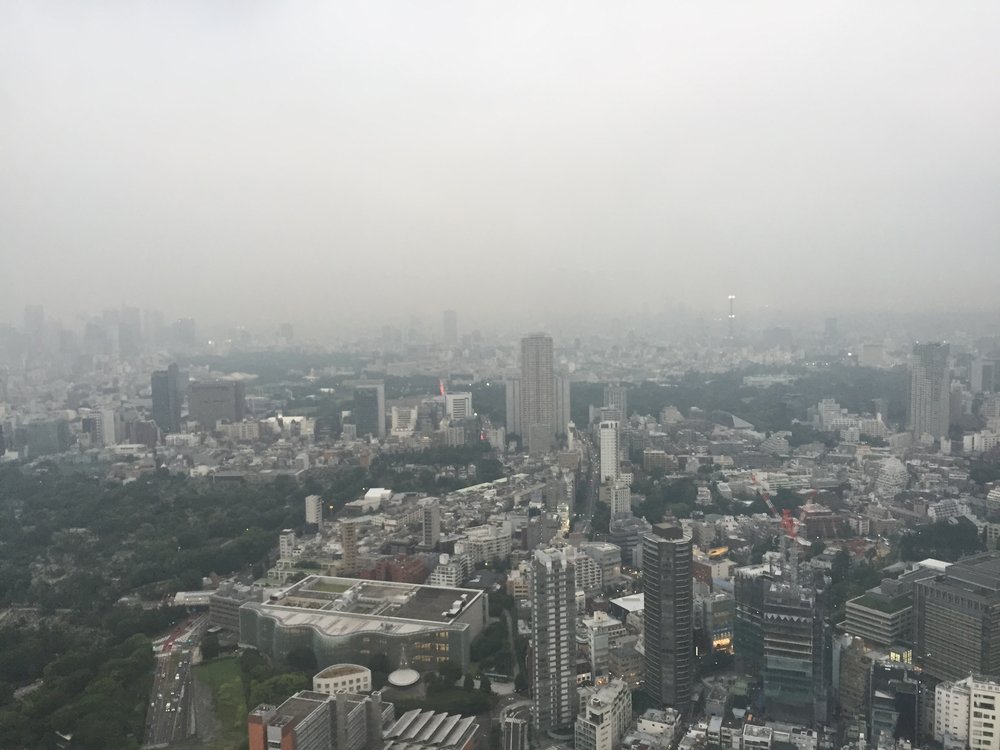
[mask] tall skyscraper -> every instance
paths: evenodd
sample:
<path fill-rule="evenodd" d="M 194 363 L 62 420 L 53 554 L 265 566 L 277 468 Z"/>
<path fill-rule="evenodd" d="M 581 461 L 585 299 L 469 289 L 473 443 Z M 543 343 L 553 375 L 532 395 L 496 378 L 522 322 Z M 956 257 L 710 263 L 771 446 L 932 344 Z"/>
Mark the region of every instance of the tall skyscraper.
<path fill-rule="evenodd" d="M 619 423 L 615 421 L 601 421 L 599 425 L 600 469 L 600 479 L 602 483 L 615 481 L 620 475 L 620 462 Z"/>
<path fill-rule="evenodd" d="M 948 363 L 950 348 L 947 343 L 916 343 L 913 348 L 911 367 L 909 423 L 911 431 L 917 437 L 927 434 L 936 439 L 948 436 L 950 412 L 950 373 Z"/>
<path fill-rule="evenodd" d="M 517 435 L 522 438 L 522 444 L 526 436 L 522 433 L 521 418 L 521 378 L 518 376 L 510 376 L 505 379 L 505 387 L 506 429 L 508 433 Z"/>
<path fill-rule="evenodd" d="M 571 420 L 571 407 L 570 403 L 571 393 L 571 382 L 569 376 L 564 374 L 554 374 L 554 396 L 555 418 L 555 432 L 558 436 L 567 434 L 568 428 L 567 426 Z"/>
<path fill-rule="evenodd" d="M 434 549 L 440 540 L 441 525 L 440 510 L 439 504 L 437 498 L 427 498 L 421 501 L 422 511 L 422 534 L 421 545 L 428 549 Z"/>
<path fill-rule="evenodd" d="M 177 363 L 172 363 L 166 370 L 154 371 L 151 377 L 152 403 L 152 416 L 161 432 L 170 433 L 179 431 L 181 422 L 181 409 L 183 397 L 183 387 L 179 370 Z"/>
<path fill-rule="evenodd" d="M 609 384 L 605 387 L 604 394 L 604 407 L 617 410 L 619 422 L 625 422 L 628 418 L 627 388 L 620 384 Z"/>
<path fill-rule="evenodd" d="M 446 346 L 453 347 L 458 344 L 458 337 L 457 314 L 454 310 L 444 310 L 442 317 L 442 321 L 443 341 Z"/>
<path fill-rule="evenodd" d="M 384 384 L 381 380 L 368 382 L 358 383 L 354 386 L 354 404 L 353 413 L 358 435 L 370 435 L 380 438 L 385 438 L 385 397 Z"/>
<path fill-rule="evenodd" d="M 530 594 L 532 605 L 532 626 L 531 649 L 535 730 L 540 734 L 545 733 L 552 735 L 571 734 L 578 707 L 576 680 L 576 615 L 575 598 L 576 592 L 575 565 L 564 549 L 535 550 L 532 560 Z"/>
<path fill-rule="evenodd" d="M 527 440 L 528 451 L 532 453 L 545 453 L 553 448 L 556 431 L 555 385 L 553 367 L 553 343 L 551 337 L 543 334 L 533 334 L 521 339 L 521 427 Z"/>
<path fill-rule="evenodd" d="M 661 523 L 642 536 L 642 561 L 644 601 L 645 687 L 650 698 L 658 704 L 670 706 L 684 714 L 690 711 L 693 674 L 693 647 L 692 624 L 693 608 L 692 543 L 679 526 Z"/>
<path fill-rule="evenodd" d="M 342 572 L 346 575 L 353 575 L 358 572 L 360 563 L 358 544 L 358 526 L 356 521 L 348 519 L 341 522 L 340 532 L 342 552 Z"/>

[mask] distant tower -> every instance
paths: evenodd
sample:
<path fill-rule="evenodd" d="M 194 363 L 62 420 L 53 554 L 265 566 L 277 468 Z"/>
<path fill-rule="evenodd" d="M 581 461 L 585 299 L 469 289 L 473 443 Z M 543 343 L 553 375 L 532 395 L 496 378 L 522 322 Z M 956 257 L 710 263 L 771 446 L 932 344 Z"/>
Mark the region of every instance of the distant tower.
<path fill-rule="evenodd" d="M 619 413 L 618 418 L 621 423 L 628 419 L 627 388 L 620 384 L 609 384 L 605 387 L 604 394 L 604 407 L 616 409 Z"/>
<path fill-rule="evenodd" d="M 684 714 L 690 713 L 693 675 L 693 614 L 692 539 L 684 536 L 680 526 L 661 523 L 642 536 L 642 559 L 644 604 L 645 687 L 647 693 L 656 704 L 670 706 Z"/>
<path fill-rule="evenodd" d="M 947 343 L 916 343 L 912 349 L 909 421 L 911 431 L 917 438 L 926 433 L 937 439 L 947 437 L 949 428 L 950 410 L 950 373 L 948 363 L 950 348 Z"/>
<path fill-rule="evenodd" d="M 346 520 L 341 523 L 340 533 L 341 537 L 343 574 L 352 575 L 358 572 L 359 566 L 358 539 L 358 532 L 357 525 L 354 521 Z"/>
<path fill-rule="evenodd" d="M 729 328 L 729 337 L 731 340 L 735 338 L 735 321 L 736 317 L 735 312 L 735 295 L 731 294 L 728 296 L 729 306 L 728 322 Z"/>
<path fill-rule="evenodd" d="M 521 420 L 522 409 L 521 404 L 521 379 L 518 375 L 505 378 L 506 429 L 508 434 L 515 434 L 521 437 L 523 445 L 527 436 L 523 434 Z"/>
<path fill-rule="evenodd" d="M 308 495 L 305 499 L 305 520 L 306 524 L 318 525 L 322 522 L 323 508 L 323 501 L 321 495 Z"/>
<path fill-rule="evenodd" d="M 453 347 L 458 344 L 458 337 L 457 314 L 455 310 L 445 310 L 442 316 L 443 338 L 444 346 Z"/>
<path fill-rule="evenodd" d="M 181 422 L 181 409 L 183 397 L 183 391 L 180 372 L 176 363 L 172 363 L 166 370 L 154 371 L 151 376 L 152 408 L 152 417 L 160 431 L 164 433 L 179 432 Z"/>
<path fill-rule="evenodd" d="M 617 480 L 620 475 L 620 462 L 619 425 L 618 421 L 602 421 L 599 426 L 600 472 L 600 479 L 601 483 Z"/>
<path fill-rule="evenodd" d="M 553 368 L 554 355 L 552 338 L 544 334 L 533 334 L 521 339 L 521 427 L 527 440 L 528 451 L 532 453 L 545 453 L 552 449 L 556 432 L 555 382 Z"/>
<path fill-rule="evenodd" d="M 533 716 L 538 737 L 544 732 L 550 734 L 571 733 L 578 706 L 576 683 L 576 592 L 575 565 L 564 549 L 535 550 L 531 564 L 530 596 L 532 604 L 531 662 L 533 682 Z"/>
<path fill-rule="evenodd" d="M 436 498 L 431 499 L 429 498 L 421 502 L 422 508 L 422 535 L 421 546 L 430 549 L 434 549 L 440 541 L 440 509 L 439 504 Z"/>
<path fill-rule="evenodd" d="M 386 433 L 385 412 L 385 389 L 383 381 L 371 381 L 356 384 L 354 388 L 354 418 L 358 435 L 371 435 L 378 438 L 384 438 Z"/>

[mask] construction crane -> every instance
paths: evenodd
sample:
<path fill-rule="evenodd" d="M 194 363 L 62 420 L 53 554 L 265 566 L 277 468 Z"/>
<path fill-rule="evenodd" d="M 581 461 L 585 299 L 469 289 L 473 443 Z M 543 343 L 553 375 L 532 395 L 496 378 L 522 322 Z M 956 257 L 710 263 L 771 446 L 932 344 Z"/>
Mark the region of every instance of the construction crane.
<path fill-rule="evenodd" d="M 781 554 L 783 566 L 786 557 L 787 543 L 791 542 L 788 566 L 789 581 L 793 587 L 798 587 L 798 557 L 797 528 L 790 509 L 785 509 L 779 513 L 767 490 L 761 490 L 760 494 L 772 514 L 778 521 L 784 533 L 781 537 Z"/>

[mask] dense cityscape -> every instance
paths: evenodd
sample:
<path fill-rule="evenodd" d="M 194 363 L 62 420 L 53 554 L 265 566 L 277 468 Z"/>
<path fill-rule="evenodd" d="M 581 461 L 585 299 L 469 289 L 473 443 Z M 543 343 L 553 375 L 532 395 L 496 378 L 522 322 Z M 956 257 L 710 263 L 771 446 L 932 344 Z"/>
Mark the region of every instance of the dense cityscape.
<path fill-rule="evenodd" d="M 155 310 L 109 309 L 74 330 L 30 304 L 19 324 L 0 329 L 0 743 L 3 747 L 120 748 L 474 749 L 691 750 L 995 748 L 1000 667 L 1000 341 L 982 321 L 939 341 L 840 325 L 836 318 L 756 330 L 741 322 L 731 295 L 723 312 L 697 335 L 670 338 L 651 324 L 611 337 L 491 336 L 464 330 L 455 310 L 331 349 L 297 341 L 293 325 L 208 339 L 190 317 L 167 323 Z"/>

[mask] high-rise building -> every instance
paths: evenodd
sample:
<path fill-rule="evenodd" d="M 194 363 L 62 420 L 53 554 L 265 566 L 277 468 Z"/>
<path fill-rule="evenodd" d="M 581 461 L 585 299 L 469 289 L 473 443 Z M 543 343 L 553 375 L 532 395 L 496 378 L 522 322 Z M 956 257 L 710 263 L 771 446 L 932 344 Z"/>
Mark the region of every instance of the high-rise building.
<path fill-rule="evenodd" d="M 614 409 L 618 412 L 617 418 L 619 422 L 625 422 L 628 418 L 627 387 L 620 384 L 608 384 L 604 390 L 604 407 Z"/>
<path fill-rule="evenodd" d="M 972 556 L 949 566 L 937 576 L 914 582 L 913 598 L 914 659 L 929 676 L 943 680 L 959 680 L 971 674 L 1000 675 L 1000 553 L 990 552 Z"/>
<path fill-rule="evenodd" d="M 472 395 L 468 392 L 462 392 L 460 393 L 449 393 L 445 395 L 446 403 L 446 413 L 449 418 L 455 420 L 459 420 L 472 418 L 474 414 L 472 407 Z"/>
<path fill-rule="evenodd" d="M 323 515 L 323 501 L 321 495 L 308 495 L 305 499 L 305 520 L 306 524 L 320 525 Z"/>
<path fill-rule="evenodd" d="M 246 414 L 245 384 L 241 381 L 220 381 L 193 382 L 189 389 L 189 416 L 205 428 L 214 428 L 219 421 L 234 423 L 243 421 Z"/>
<path fill-rule="evenodd" d="M 739 670 L 745 674 L 759 674 L 763 666 L 764 657 L 763 622 L 764 599 L 775 577 L 764 564 L 739 568 L 735 571 L 734 582 L 735 611 L 734 618 L 734 653 Z"/>
<path fill-rule="evenodd" d="M 351 520 L 346 519 L 341 522 L 340 532 L 342 552 L 342 566 L 344 574 L 349 575 L 353 575 L 359 570 L 360 566 L 358 543 L 358 527 L 356 522 Z"/>
<path fill-rule="evenodd" d="M 427 498 L 421 501 L 422 509 L 422 533 L 421 546 L 430 549 L 434 549 L 440 541 L 441 526 L 440 507 L 437 498 Z"/>
<path fill-rule="evenodd" d="M 970 383 L 972 393 L 992 392 L 990 393 L 1000 392 L 1000 356 L 995 355 L 979 356 L 973 361 L 972 365 Z"/>
<path fill-rule="evenodd" d="M 632 709 L 631 690 L 626 682 L 616 679 L 605 685 L 583 688 L 580 692 L 580 712 L 575 722 L 574 745 L 575 750 L 614 750 L 621 747 L 621 741 L 632 721 Z"/>
<path fill-rule="evenodd" d="M 546 453 L 553 448 L 556 431 L 555 386 L 553 367 L 553 343 L 551 337 L 543 334 L 534 334 L 521 339 L 521 427 L 527 439 L 527 446 L 530 453 Z"/>
<path fill-rule="evenodd" d="M 45 350 L 45 320 L 44 309 L 42 305 L 26 305 L 24 311 L 24 334 L 26 341 L 26 349 L 31 354 L 39 354 Z"/>
<path fill-rule="evenodd" d="M 443 341 L 445 346 L 453 347 L 458 344 L 458 337 L 457 314 L 455 310 L 444 310 L 442 317 L 442 321 Z"/>
<path fill-rule="evenodd" d="M 631 489 L 629 483 L 620 479 L 615 479 L 610 482 L 606 491 L 610 508 L 611 518 L 626 515 L 632 515 L 631 494 Z"/>
<path fill-rule="evenodd" d="M 784 580 L 772 583 L 764 596 L 763 619 L 763 666 L 762 670 L 765 705 L 769 715 L 783 720 L 809 723 L 826 721 L 825 687 L 828 674 L 826 635 L 819 596 L 812 589 Z"/>
<path fill-rule="evenodd" d="M 383 735 L 389 732 L 394 723 L 395 713 L 393 703 L 383 703 L 379 691 L 368 695 L 340 692 L 333 696 L 311 691 L 299 691 L 278 706 L 261 705 L 250 712 L 247 719 L 249 750 L 268 750 L 275 747 L 285 750 L 381 750 L 384 746 Z"/>
<path fill-rule="evenodd" d="M 555 431 L 557 435 L 566 435 L 568 431 L 568 425 L 571 420 L 571 381 L 568 375 L 557 373 L 554 377 L 554 384 L 553 388 L 555 412 Z"/>
<path fill-rule="evenodd" d="M 950 348 L 947 343 L 918 343 L 914 345 L 911 366 L 909 422 L 911 430 L 916 437 L 926 434 L 936 439 L 947 437 L 949 428 L 950 406 L 950 374 L 948 362 Z"/>
<path fill-rule="evenodd" d="M 369 435 L 379 438 L 385 438 L 385 396 L 384 383 L 379 381 L 357 383 L 354 387 L 354 404 L 353 413 L 358 435 Z"/>
<path fill-rule="evenodd" d="M 529 750 L 529 725 L 526 720 L 517 718 L 514 716 L 507 716 L 502 722 L 501 726 L 502 732 L 502 741 L 501 750 Z"/>
<path fill-rule="evenodd" d="M 179 432 L 181 422 L 181 409 L 183 397 L 183 386 L 179 369 L 176 363 L 172 363 L 166 370 L 154 371 L 151 376 L 152 404 L 152 416 L 157 426 L 164 433 Z"/>
<path fill-rule="evenodd" d="M 602 421 L 599 425 L 600 469 L 600 482 L 612 482 L 620 477 L 620 439 L 619 425 L 618 421 Z"/>
<path fill-rule="evenodd" d="M 518 376 L 510 376 L 505 379 L 505 391 L 506 425 L 507 433 L 517 435 L 522 438 L 522 444 L 526 436 L 522 433 L 521 416 L 521 378 Z"/>
<path fill-rule="evenodd" d="M 939 683 L 935 689 L 934 714 L 934 739 L 946 748 L 970 748 L 974 750 L 1000 750 L 1000 734 L 997 730 L 1000 719 L 1000 684 L 995 679 L 970 676 L 960 681 Z"/>
<path fill-rule="evenodd" d="M 690 711 L 693 676 L 693 599 L 692 542 L 678 525 L 660 523 L 642 537 L 642 558 L 644 611 L 645 689 L 655 703 L 672 707 L 684 714 Z"/>
<path fill-rule="evenodd" d="M 565 550 L 551 549 L 535 550 L 531 563 L 530 597 L 532 605 L 531 668 L 533 683 L 534 721 L 536 732 L 557 736 L 571 733 L 578 707 L 576 679 L 576 593 L 575 566 Z"/>

